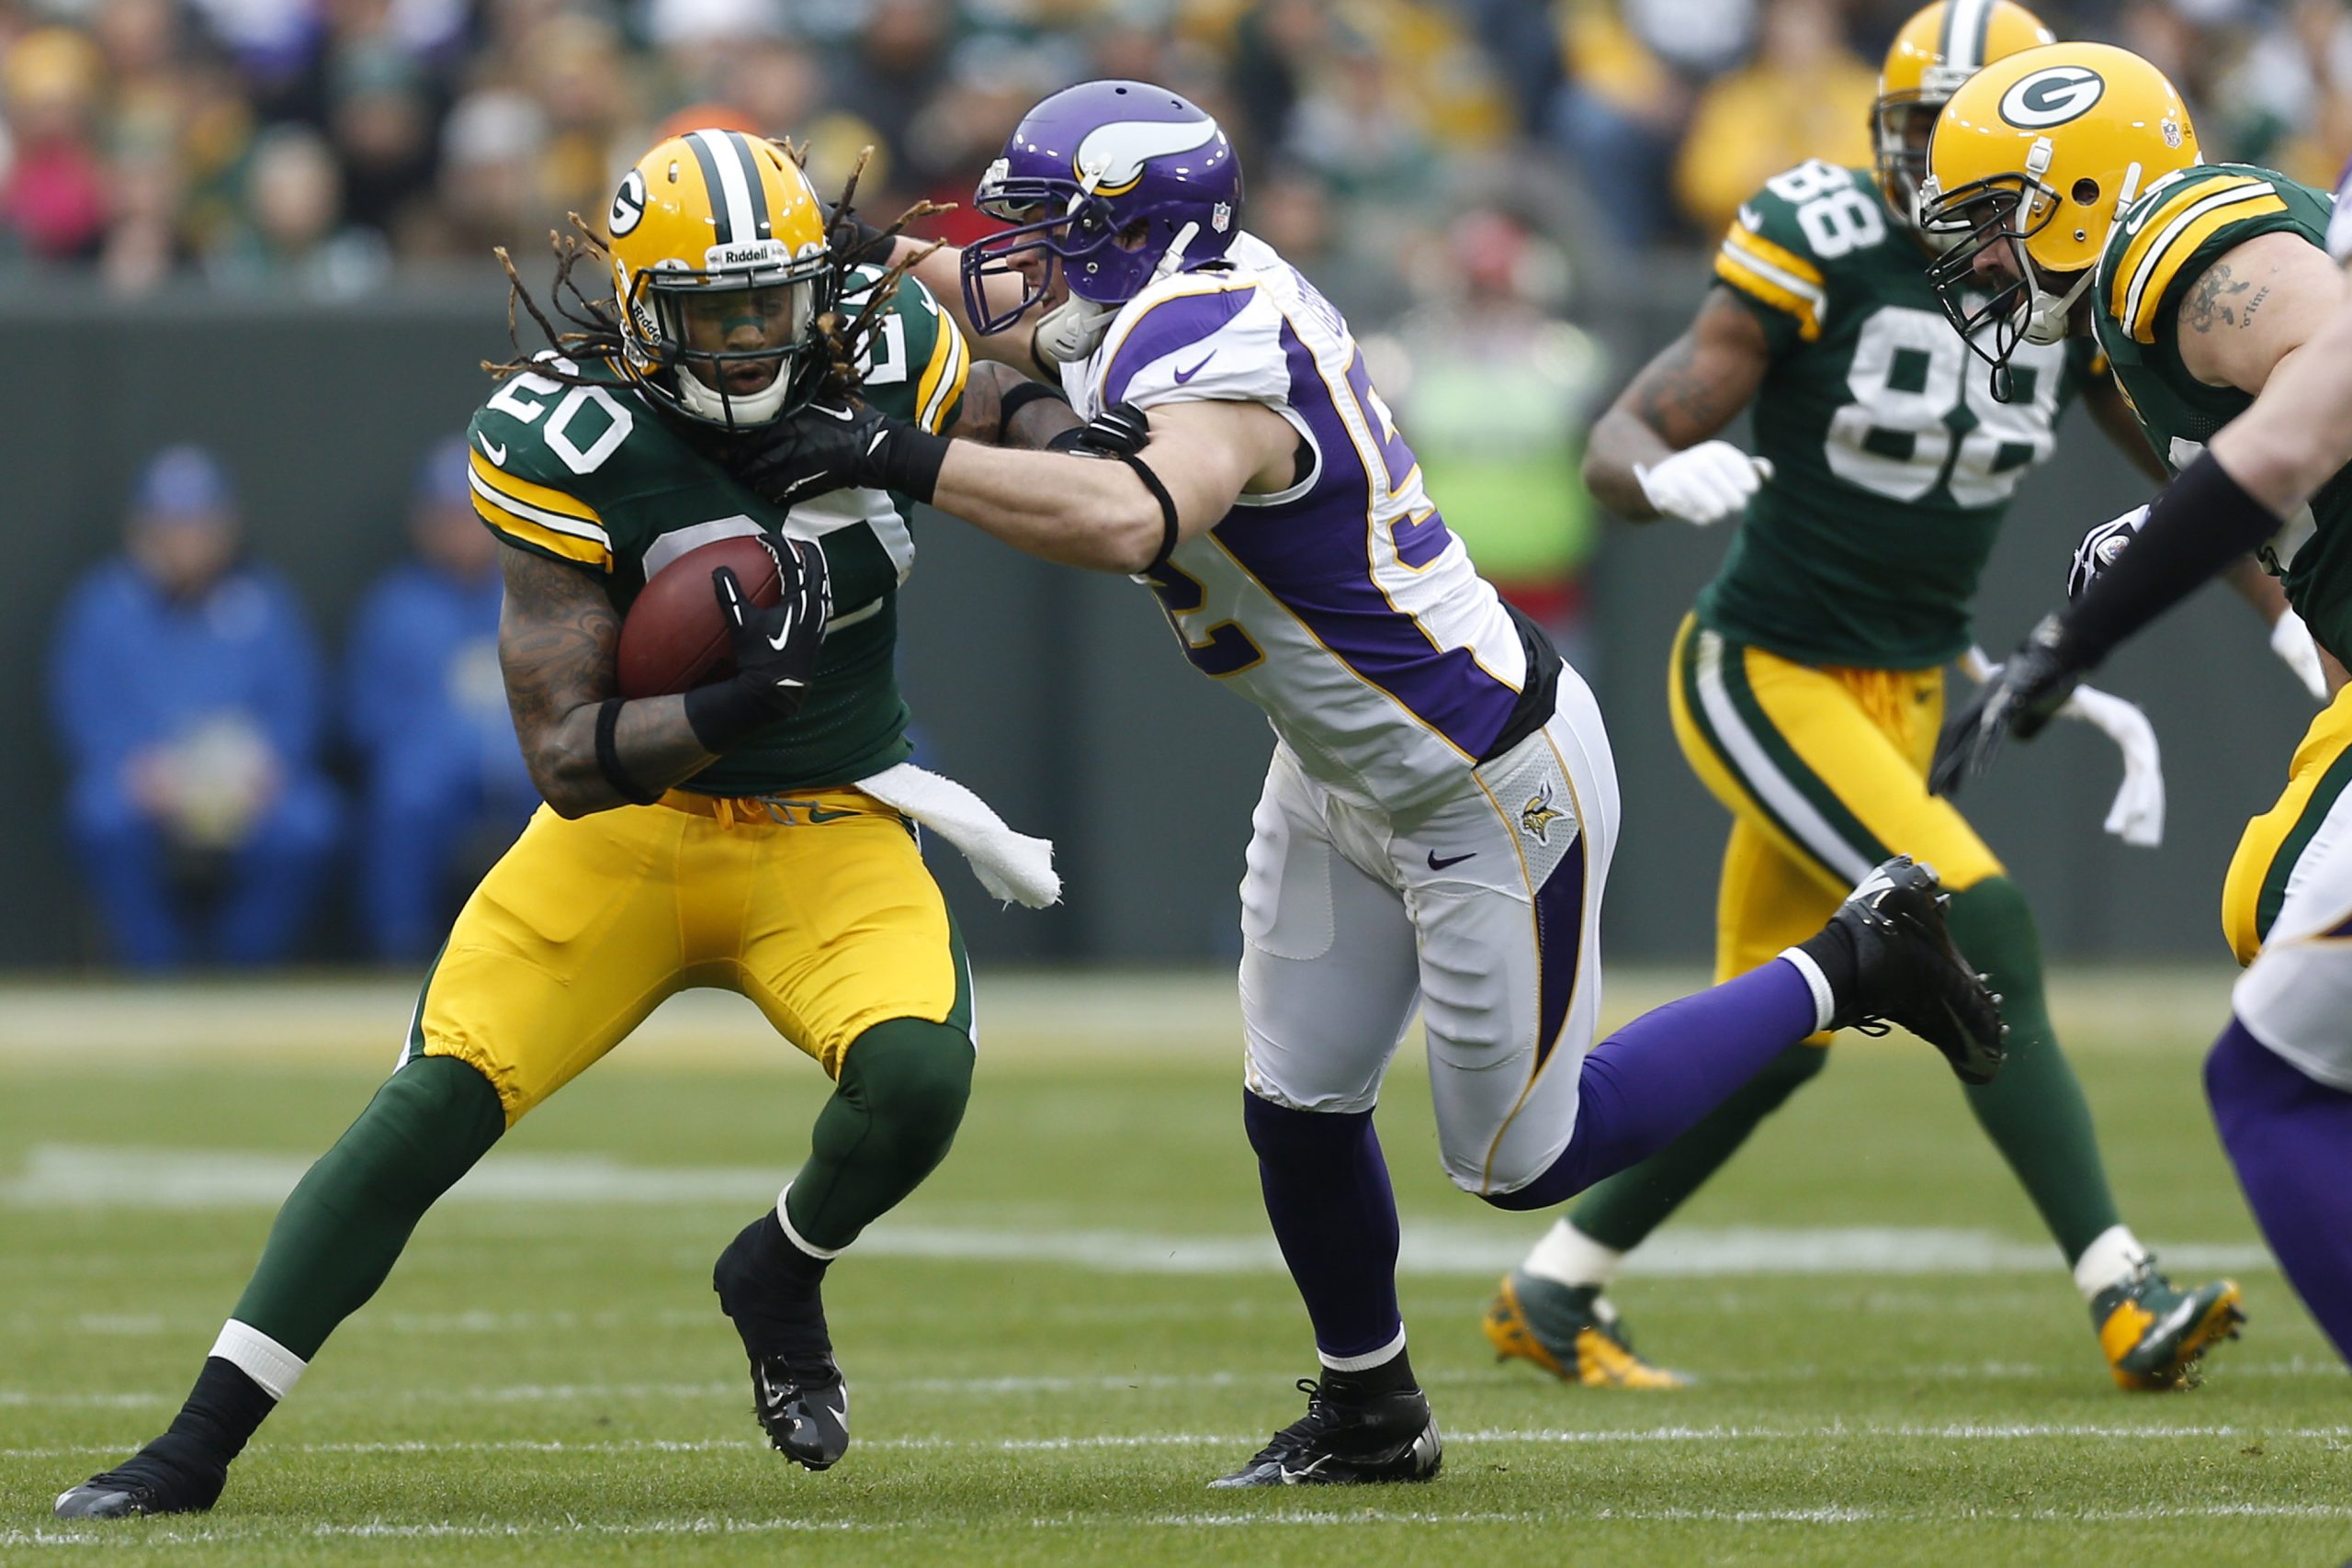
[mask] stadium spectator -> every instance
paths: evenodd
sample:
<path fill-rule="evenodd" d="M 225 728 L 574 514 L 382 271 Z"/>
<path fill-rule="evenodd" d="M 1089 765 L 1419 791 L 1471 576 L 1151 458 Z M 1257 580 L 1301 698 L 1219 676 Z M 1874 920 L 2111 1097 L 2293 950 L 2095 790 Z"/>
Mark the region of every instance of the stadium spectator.
<path fill-rule="evenodd" d="M 1607 372 L 1606 356 L 1589 335 L 1565 319 L 1568 270 L 1562 255 L 1507 212 L 1481 209 L 1464 215 L 1452 230 L 1459 266 L 1422 269 L 1435 298 L 1403 319 L 1393 336 L 1365 345 L 1377 379 L 1396 400 L 1396 415 L 1421 463 L 1432 493 L 1444 497 L 1444 520 L 1502 596 L 1542 625 L 1570 661 L 1589 671 L 1593 651 L 1584 630 L 1584 571 L 1598 537 L 1594 505 L 1578 475 L 1582 435 Z"/>
<path fill-rule="evenodd" d="M 408 527 L 415 556 L 378 581 L 361 603 L 348 652 L 343 707 L 365 779 L 359 863 L 362 924 L 369 950 L 380 961 L 428 958 L 457 905 L 449 894 L 469 885 L 514 837 L 537 801 L 515 739 L 498 666 L 497 632 L 503 592 L 496 542 L 471 508 L 466 443 L 461 435 L 435 446 L 420 467 Z"/>
<path fill-rule="evenodd" d="M 100 249 L 108 207 L 105 165 L 95 141 L 104 68 L 102 55 L 85 35 L 60 27 L 33 31 L 9 46 L 0 68 L 0 95 L 5 95 L 8 154 L 5 183 L 0 185 L 0 240 L 37 261 L 58 262 L 92 261 Z"/>
<path fill-rule="evenodd" d="M 1759 53 L 1754 63 L 1713 81 L 1700 95 L 1678 163 L 1675 188 L 1684 212 L 1703 234 L 1716 235 L 1731 223 L 1739 207 L 1767 178 L 1813 157 L 1842 164 L 1868 164 L 1872 154 L 1867 128 L 1876 94 L 1876 72 L 1856 56 L 1840 37 L 1838 16 L 1829 0 L 1773 0 L 1763 13 Z"/>
<path fill-rule="evenodd" d="M 181 445 L 158 453 L 140 477 L 120 557 L 96 567 L 69 596 L 50 655 L 49 689 L 53 721 L 71 767 L 68 824 L 116 954 L 137 968 L 157 970 L 204 960 L 254 965 L 286 958 L 300 937 L 337 835 L 338 803 L 315 764 L 319 717 L 315 648 L 293 593 L 274 572 L 242 558 L 236 500 L 220 464 L 203 448 Z"/>
<path fill-rule="evenodd" d="M 378 283 L 390 267 L 390 254 L 381 235 L 343 222 L 341 177 L 329 145 L 315 131 L 283 124 L 264 133 L 254 146 L 247 179 L 248 216 L 209 261 L 214 280 L 232 288 L 253 290 L 286 288 L 321 299 L 351 298 Z"/>

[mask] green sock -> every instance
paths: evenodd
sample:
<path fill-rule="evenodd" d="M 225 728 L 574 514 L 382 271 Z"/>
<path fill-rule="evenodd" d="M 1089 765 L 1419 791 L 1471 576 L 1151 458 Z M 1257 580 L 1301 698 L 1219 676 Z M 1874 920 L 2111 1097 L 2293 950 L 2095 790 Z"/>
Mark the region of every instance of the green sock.
<path fill-rule="evenodd" d="M 1952 896 L 1949 925 L 1956 944 L 2003 998 L 2002 1011 L 2008 1027 L 2007 1061 L 1992 1083 L 1966 1089 L 1971 1109 L 2020 1181 L 2070 1265 L 2098 1235 L 2120 1222 L 2108 1183 L 2086 1102 L 2048 1017 L 2036 927 L 2020 891 L 2007 877 L 1996 877 Z"/>
<path fill-rule="evenodd" d="M 1664 1149 L 1587 1191 L 1569 1213 L 1570 1223 L 1588 1236 L 1618 1252 L 1631 1251 L 1726 1162 L 1760 1122 L 1824 1067 L 1826 1050 L 1802 1043 L 1791 1046 L 1726 1100 Z"/>
<path fill-rule="evenodd" d="M 969 1098 L 975 1051 L 965 1031 L 949 1025 L 902 1018 L 879 1023 L 853 1040 L 844 1055 L 835 1094 L 820 1111 L 812 1133 L 810 1156 L 792 1180 L 786 1203 L 792 1227 L 805 1242 L 831 1252 L 848 1246 L 868 1224 L 900 1201 L 936 1168 L 949 1149 Z"/>
<path fill-rule="evenodd" d="M 396 1071 L 338 1142 L 311 1167 L 280 1210 L 259 1263 L 232 1315 L 308 1361 L 334 1329 L 379 1289 L 424 1211 L 491 1148 L 506 1129 L 503 1110 L 496 1091 L 479 1069 L 449 1056 L 423 1056 Z"/>

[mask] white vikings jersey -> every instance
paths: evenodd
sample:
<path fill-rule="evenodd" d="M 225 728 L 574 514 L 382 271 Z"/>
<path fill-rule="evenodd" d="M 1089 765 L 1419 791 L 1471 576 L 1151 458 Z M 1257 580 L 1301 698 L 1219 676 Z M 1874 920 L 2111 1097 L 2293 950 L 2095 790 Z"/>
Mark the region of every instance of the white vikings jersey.
<path fill-rule="evenodd" d="M 1395 811 L 1462 788 L 1471 767 L 1540 727 L 1551 714 L 1559 662 L 1538 632 L 1509 613 L 1446 527 L 1341 316 L 1270 246 L 1245 232 L 1232 243 L 1226 269 L 1179 275 L 1155 283 L 1122 308 L 1093 356 L 1062 369 L 1066 389 L 1082 418 L 1125 400 L 1145 408 L 1191 400 L 1260 401 L 1296 428 L 1311 457 L 1297 483 L 1277 493 L 1246 496 L 1213 528 L 1182 545 L 1148 583 L 1176 628 L 1190 661 L 1258 704 L 1307 774 L 1339 797 Z"/>

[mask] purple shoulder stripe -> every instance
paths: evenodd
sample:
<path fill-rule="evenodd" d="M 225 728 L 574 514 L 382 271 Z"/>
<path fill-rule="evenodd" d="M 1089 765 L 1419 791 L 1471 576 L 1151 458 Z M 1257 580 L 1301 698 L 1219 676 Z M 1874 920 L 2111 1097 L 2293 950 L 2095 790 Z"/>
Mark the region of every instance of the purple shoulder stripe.
<path fill-rule="evenodd" d="M 1247 307 L 1255 295 L 1255 283 L 1227 289 L 1173 296 L 1151 305 L 1129 331 L 1114 353 L 1104 378 L 1103 401 L 1106 406 L 1123 401 L 1135 377 L 1148 366 L 1214 334 Z M 1180 369 L 1179 379 L 1190 379 Z"/>

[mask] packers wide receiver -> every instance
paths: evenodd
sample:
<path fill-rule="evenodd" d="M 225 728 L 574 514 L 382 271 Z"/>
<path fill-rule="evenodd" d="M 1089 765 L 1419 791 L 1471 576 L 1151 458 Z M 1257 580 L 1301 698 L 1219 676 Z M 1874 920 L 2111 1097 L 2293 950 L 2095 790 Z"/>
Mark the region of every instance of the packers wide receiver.
<path fill-rule="evenodd" d="M 2200 163 L 2196 131 L 2177 91 L 2153 64 L 2117 48 L 2064 46 L 2018 56 L 1955 96 L 1935 138 L 1924 211 L 1956 242 L 1939 266 L 1938 286 L 1956 319 L 1984 323 L 1996 366 L 2025 342 L 2089 332 L 2106 351 L 2143 431 L 2177 473 L 2140 525 L 2095 528 L 2076 559 L 2077 603 L 2045 620 L 1946 735 L 1936 770 L 1939 787 L 1953 787 L 1984 764 L 2005 734 L 2029 738 L 2107 652 L 2246 548 L 2261 548 L 2284 572 L 2285 591 L 2324 649 L 2341 660 L 2352 644 L 2352 389 L 2344 370 L 2352 328 L 2345 278 L 2329 259 L 2330 197 L 2264 168 Z M 2303 736 L 2278 804 L 2248 823 L 2223 885 L 2223 928 L 2245 971 L 2233 991 L 2233 1017 L 2210 1055 L 2205 1077 L 2217 1123 L 2250 1201 L 2290 1279 L 2342 1353 L 2352 1359 L 2352 1199 L 2342 1176 L 2352 1152 L 2352 699 L 2340 694 Z"/>
<path fill-rule="evenodd" d="M 723 1251 L 713 1283 L 750 1356 L 757 1416 L 777 1449 L 813 1471 L 835 1462 L 848 1445 L 847 1398 L 820 1303 L 826 1265 L 938 1165 L 956 1131 L 972 1078 L 971 975 L 952 919 L 919 853 L 909 819 L 933 823 L 1010 896 L 1042 904 L 1054 893 L 1045 845 L 1012 833 L 967 791 L 911 767 L 893 664 L 898 592 L 914 560 L 907 498 L 877 490 L 836 490 L 784 511 L 741 486 L 724 465 L 734 446 L 803 404 L 831 368 L 820 313 L 874 304 L 861 371 L 865 396 L 925 430 L 1001 439 L 1007 373 L 972 369 L 961 334 L 923 286 L 895 269 L 845 266 L 828 243 L 825 215 L 792 158 L 763 139 L 708 129 L 661 142 L 627 174 L 608 212 L 611 304 L 573 312 L 560 350 L 514 367 L 471 423 L 471 482 L 478 513 L 505 547 L 501 660 L 521 742 L 547 804 L 469 898 L 424 981 L 397 1070 L 282 1208 L 259 1265 L 171 1429 L 127 1461 L 60 1496 L 61 1517 L 104 1517 L 209 1508 L 233 1459 L 342 1320 L 374 1294 L 425 1210 L 524 1115 L 615 1046 L 668 996 L 693 986 L 736 989 L 838 1082 L 791 1185 Z M 782 604 L 756 610 L 724 568 L 710 587 L 732 626 L 736 673 L 683 694 L 623 701 L 614 677 L 619 620 L 651 576 L 696 545 L 741 535 L 767 542 L 781 568 Z M 1077 423 L 1065 404 L 1031 399 L 1023 428 L 1038 439 Z M 597 253 L 571 248 L 557 278 L 560 305 L 574 262 Z"/>
<path fill-rule="evenodd" d="M 1677 735 L 1694 771 L 1734 817 L 1718 889 L 1716 974 L 1739 973 L 1819 920 L 1860 871 L 1897 852 L 1935 866 L 1951 893 L 1953 936 L 2002 998 L 2011 1055 L 1998 1079 L 1965 1089 L 1971 1108 L 2036 1205 L 2074 1274 L 2115 1378 L 2126 1388 L 2172 1387 L 2236 1316 L 2237 1289 L 2224 1280 L 2183 1292 L 2158 1273 L 2112 1199 L 2086 1103 L 2051 1026 L 2032 914 L 1995 852 L 1925 781 L 1943 704 L 1942 665 L 1970 649 L 1970 599 L 2020 480 L 2056 448 L 2059 414 L 2078 395 L 2139 458 L 2146 458 L 2090 344 L 2027 344 L 2013 357 L 2011 398 L 1993 398 L 1940 310 L 1925 271 L 1932 253 L 1912 220 L 1930 130 L 1948 98 L 1986 63 L 2048 42 L 2051 33 L 2012 0 L 1939 0 L 1909 18 L 1886 55 L 1874 117 L 1874 168 L 1806 163 L 1767 182 L 1723 240 L 1712 288 L 1687 333 L 1645 367 L 1592 432 L 1585 473 L 1596 494 L 1623 516 L 1710 523 L 1743 515 L 1729 555 L 1675 640 L 1668 694 Z M 1635 1355 L 1604 1292 L 1629 1254 L 1730 1157 L 1765 1117 L 1826 1066 L 1826 1032 L 1803 1043 L 1673 1146 L 1589 1192 L 1501 1285 L 1485 1323 L 1496 1348 L 1587 1386 L 1662 1387 L 1679 1381 Z M 1752 406 L 1755 456 L 1716 435 Z"/>

